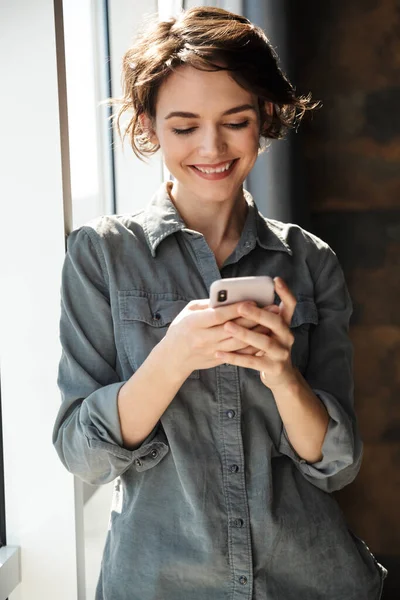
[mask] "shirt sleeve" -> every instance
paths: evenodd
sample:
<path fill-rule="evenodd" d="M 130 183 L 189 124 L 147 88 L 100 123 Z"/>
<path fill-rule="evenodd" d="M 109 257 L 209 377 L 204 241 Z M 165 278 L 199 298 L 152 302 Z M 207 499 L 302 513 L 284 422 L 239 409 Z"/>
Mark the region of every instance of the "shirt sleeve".
<path fill-rule="evenodd" d="M 352 313 L 352 305 L 340 265 L 333 251 L 328 246 L 324 251 L 323 265 L 315 283 L 315 301 L 318 313 L 318 324 L 310 329 L 308 362 L 304 377 L 310 386 L 323 403 L 329 415 L 329 423 L 322 447 L 322 459 L 315 463 L 308 463 L 298 455 L 291 445 L 284 427 L 281 438 L 281 452 L 292 458 L 306 479 L 319 488 L 327 492 L 339 490 L 354 480 L 361 466 L 363 447 L 358 428 L 354 407 L 353 390 L 353 349 L 348 333 L 350 317 Z"/>
<path fill-rule="evenodd" d="M 88 232 L 83 227 L 72 232 L 67 241 L 67 250 L 62 271 L 61 296 L 60 339 L 62 349 L 57 381 L 61 394 L 62 402 L 53 431 L 53 442 L 60 459 L 69 471 L 91 484 L 102 484 L 112 481 L 133 465 L 137 471 L 143 471 L 157 464 L 168 451 L 165 435 L 159 422 L 139 447 L 132 450 L 124 448 L 119 420 L 117 402 L 118 393 L 123 384 L 116 371 L 117 355 L 106 274 L 105 262 L 101 255 L 101 249 L 97 251 Z"/>

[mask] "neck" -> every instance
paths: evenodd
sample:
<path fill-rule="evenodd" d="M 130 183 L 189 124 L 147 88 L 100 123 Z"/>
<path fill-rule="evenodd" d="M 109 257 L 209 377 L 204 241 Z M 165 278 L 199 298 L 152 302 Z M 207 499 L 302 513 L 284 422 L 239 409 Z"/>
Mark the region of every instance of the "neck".
<path fill-rule="evenodd" d="M 171 183 L 167 187 L 170 198 L 176 207 L 187 227 L 202 234 L 213 251 L 216 251 L 226 244 L 238 243 L 246 219 L 248 207 L 244 197 L 242 185 L 234 197 L 216 201 L 207 201 L 197 198 L 190 198 L 179 186 L 178 182 Z"/>

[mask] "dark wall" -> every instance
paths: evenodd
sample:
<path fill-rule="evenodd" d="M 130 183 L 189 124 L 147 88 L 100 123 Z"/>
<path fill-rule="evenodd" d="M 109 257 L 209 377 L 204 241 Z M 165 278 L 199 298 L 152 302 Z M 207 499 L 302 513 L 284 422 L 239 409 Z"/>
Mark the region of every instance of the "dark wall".
<path fill-rule="evenodd" d="M 311 230 L 329 243 L 338 255 L 343 266 L 354 305 L 351 334 L 355 349 L 355 402 L 365 449 L 361 471 L 355 482 L 339 493 L 337 497 L 352 527 L 366 542 L 389 571 L 384 598 L 400 598 L 400 4 L 399 0 L 352 0 L 348 2 L 304 0 L 290 3 L 293 52 L 296 58 L 295 81 L 298 93 L 312 91 L 314 98 L 322 100 L 323 108 L 316 112 L 312 120 L 304 123 L 300 134 L 306 194 L 309 202 Z"/>

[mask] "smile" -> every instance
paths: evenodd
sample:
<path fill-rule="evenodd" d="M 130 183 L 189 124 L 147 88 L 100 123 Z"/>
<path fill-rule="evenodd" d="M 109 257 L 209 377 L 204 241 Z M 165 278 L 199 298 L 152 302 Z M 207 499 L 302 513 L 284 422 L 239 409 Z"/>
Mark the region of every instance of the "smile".
<path fill-rule="evenodd" d="M 238 161 L 238 159 L 233 159 L 233 160 L 218 164 L 214 165 L 189 165 L 193 172 L 194 172 L 201 177 L 212 180 L 222 179 L 228 176 L 232 171 L 234 167 Z"/>
<path fill-rule="evenodd" d="M 194 165 L 193 166 L 197 169 L 204 173 L 221 173 L 229 169 L 233 162 L 234 161 L 230 161 L 221 166 L 217 168 L 207 167 L 207 168 Z"/>

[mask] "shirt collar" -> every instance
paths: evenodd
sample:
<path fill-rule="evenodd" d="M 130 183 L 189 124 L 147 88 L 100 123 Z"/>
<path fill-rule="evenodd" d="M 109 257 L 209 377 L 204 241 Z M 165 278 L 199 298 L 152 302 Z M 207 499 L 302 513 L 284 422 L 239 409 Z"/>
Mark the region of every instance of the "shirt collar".
<path fill-rule="evenodd" d="M 153 257 L 155 257 L 157 248 L 163 239 L 176 232 L 187 229 L 183 220 L 169 196 L 167 187 L 169 182 L 163 182 L 145 209 L 143 225 L 146 238 Z M 287 252 L 291 255 L 292 251 L 282 232 L 282 227 L 278 222 L 265 218 L 258 210 L 252 196 L 248 191 L 244 190 L 245 199 L 248 205 L 248 213 L 241 238 L 253 245 L 254 239 L 264 249 Z"/>
<path fill-rule="evenodd" d="M 292 251 L 287 241 L 282 233 L 282 226 L 279 222 L 268 219 L 261 214 L 251 194 L 246 190 L 244 190 L 245 199 L 248 205 L 248 215 L 243 232 L 248 231 L 246 238 L 250 242 L 255 239 L 260 246 L 267 250 L 282 251 L 292 255 Z"/>

